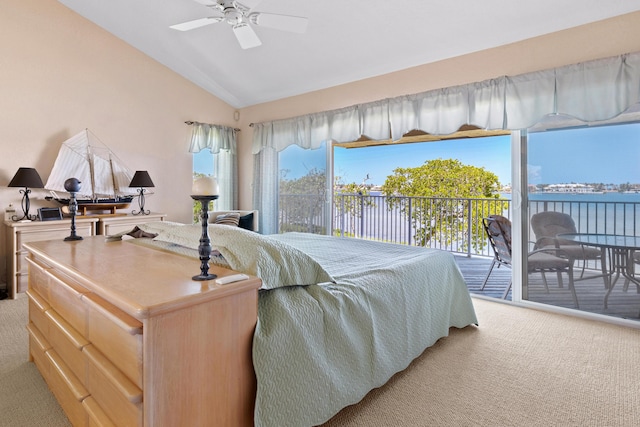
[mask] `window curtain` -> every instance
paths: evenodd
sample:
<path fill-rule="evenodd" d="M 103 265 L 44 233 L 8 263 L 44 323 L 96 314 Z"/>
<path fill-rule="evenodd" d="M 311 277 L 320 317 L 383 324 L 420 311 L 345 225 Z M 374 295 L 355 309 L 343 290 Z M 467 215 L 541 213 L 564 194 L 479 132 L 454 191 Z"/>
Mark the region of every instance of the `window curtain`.
<path fill-rule="evenodd" d="M 217 125 L 194 122 L 190 122 L 192 125 L 189 152 L 196 153 L 204 149 L 209 149 L 214 156 L 214 173 L 219 185 L 219 198 L 215 202 L 217 210 L 230 210 L 237 209 L 238 201 L 238 186 L 237 155 L 236 151 L 237 147 L 236 129 Z"/>
<path fill-rule="evenodd" d="M 259 228 L 262 234 L 276 234 L 278 230 L 278 182 L 279 180 L 278 153 L 273 147 L 266 147 L 254 156 L 253 208 L 259 211 Z"/>
<path fill-rule="evenodd" d="M 304 148 L 317 148 L 324 140 L 353 141 L 364 135 L 372 139 L 399 139 L 407 132 L 419 130 L 433 134 L 451 134 L 467 123 L 488 130 L 510 130 L 527 129 L 549 115 L 562 114 L 587 122 L 606 120 L 619 115 L 640 101 L 640 52 L 514 76 L 504 76 L 475 83 L 440 89 L 363 104 L 335 110 L 254 125 L 253 152 L 257 164 L 261 152 L 267 148 L 278 152 L 294 143 Z M 277 201 L 266 202 L 261 199 L 270 193 L 261 187 L 266 175 L 278 175 L 277 161 L 272 170 L 263 162 L 260 176 L 254 173 L 254 201 L 259 201 L 263 209 L 277 209 Z"/>

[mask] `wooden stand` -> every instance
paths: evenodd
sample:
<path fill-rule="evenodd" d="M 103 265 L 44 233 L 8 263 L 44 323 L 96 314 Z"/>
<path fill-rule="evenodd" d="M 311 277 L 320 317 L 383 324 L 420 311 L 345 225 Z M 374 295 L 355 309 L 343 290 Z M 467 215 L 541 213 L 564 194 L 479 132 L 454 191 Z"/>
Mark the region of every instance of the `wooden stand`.
<path fill-rule="evenodd" d="M 201 261 L 201 273 L 192 277 L 193 280 L 199 281 L 203 281 L 215 279 L 217 275 L 208 273 L 209 267 L 210 256 L 212 248 L 208 234 L 208 208 L 209 202 L 217 199 L 219 195 L 192 195 L 191 197 L 195 200 L 200 201 L 202 207 L 201 216 L 202 234 L 200 239 L 198 248 L 200 261 Z"/>

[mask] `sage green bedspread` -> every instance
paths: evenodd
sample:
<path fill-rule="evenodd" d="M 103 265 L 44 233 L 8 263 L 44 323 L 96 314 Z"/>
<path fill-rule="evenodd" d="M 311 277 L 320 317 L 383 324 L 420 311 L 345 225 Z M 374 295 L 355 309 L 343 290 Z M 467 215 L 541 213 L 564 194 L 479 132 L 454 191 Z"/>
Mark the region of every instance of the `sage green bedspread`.
<path fill-rule="evenodd" d="M 226 226 L 211 226 L 209 231 L 213 247 L 218 249 L 233 269 L 255 275 L 277 274 L 280 284 L 264 276 L 267 286 L 259 291 L 258 321 L 253 341 L 253 359 L 257 380 L 255 427 L 301 427 L 322 424 L 346 406 L 358 402 L 371 390 L 384 384 L 391 376 L 407 367 L 411 361 L 442 337 L 447 336 L 450 327 L 462 328 L 477 322 L 470 295 L 451 253 L 442 251 L 362 240 L 297 233 L 265 236 Z M 158 240 L 175 244 L 193 242 L 192 247 L 197 247 L 198 227 L 179 228 L 180 237 L 169 236 L 161 230 Z M 314 276 L 320 283 L 308 284 Z M 281 264 L 275 270 L 273 264 Z"/>
<path fill-rule="evenodd" d="M 255 413 L 256 426 L 311 426 L 323 423 L 344 407 L 359 401 L 371 390 L 384 384 L 394 374 L 406 368 L 410 362 L 440 338 L 446 336 L 451 326 L 460 328 L 477 323 L 470 296 L 452 254 L 441 251 L 361 240 L 293 233 L 269 237 L 288 243 L 310 255 L 335 279 L 336 283 L 262 291 L 259 300 L 259 319 L 254 338 L 253 355 L 258 382 L 258 389 Z"/>

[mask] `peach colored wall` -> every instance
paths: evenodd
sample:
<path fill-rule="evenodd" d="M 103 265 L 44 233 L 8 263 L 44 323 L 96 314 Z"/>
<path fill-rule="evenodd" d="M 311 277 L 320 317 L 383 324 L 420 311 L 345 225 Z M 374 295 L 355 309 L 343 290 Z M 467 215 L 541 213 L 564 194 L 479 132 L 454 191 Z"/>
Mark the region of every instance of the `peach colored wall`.
<path fill-rule="evenodd" d="M 233 108 L 54 0 L 2 0 L 0 12 L 0 142 L 2 149 L 0 160 L 0 206 L 3 210 L 11 201 L 21 213 L 19 189 L 6 187 L 19 166 L 35 167 L 46 182 L 62 141 L 87 127 L 106 144 L 133 170 L 148 170 L 156 186 L 154 194 L 146 198 L 146 208 L 167 213 L 170 221 L 191 222 L 190 198 L 192 162 L 187 143 L 189 128 L 183 121 L 192 120 L 234 126 Z M 33 189 L 31 214 L 40 206 L 53 204 L 44 200 L 45 191 Z M 0 245 L 0 253 L 5 254 L 4 245 Z"/>
<path fill-rule="evenodd" d="M 389 74 L 281 100 L 248 107 L 241 110 L 242 135 L 240 141 L 240 205 L 249 208 L 252 202 L 251 179 L 253 162 L 251 153 L 252 133 L 249 123 L 293 117 L 314 112 L 324 111 L 387 98 L 479 81 L 504 75 L 514 75 L 631 52 L 640 51 L 640 12 L 614 18 L 496 48 L 454 58 Z"/>

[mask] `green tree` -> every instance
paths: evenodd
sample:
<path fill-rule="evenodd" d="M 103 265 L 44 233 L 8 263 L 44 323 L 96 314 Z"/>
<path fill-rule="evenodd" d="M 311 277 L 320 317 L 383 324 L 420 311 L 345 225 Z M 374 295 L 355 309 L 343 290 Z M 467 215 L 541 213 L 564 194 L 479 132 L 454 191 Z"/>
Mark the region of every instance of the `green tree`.
<path fill-rule="evenodd" d="M 507 203 L 481 203 L 470 212 L 469 200 L 458 200 L 475 198 L 498 199 L 500 185 L 497 175 L 482 168 L 463 164 L 456 159 L 438 159 L 426 161 L 422 166 L 410 168 L 396 168 L 393 175 L 387 177 L 382 189 L 390 209 L 398 209 L 405 215 L 410 216 L 415 232 L 414 239 L 418 245 L 426 246 L 432 239 L 446 240 L 442 243 L 450 244 L 453 240 L 463 249 L 468 245 L 470 232 L 472 246 L 479 248 L 487 244 L 482 225 L 482 218 L 492 214 L 501 214 Z M 470 213 L 471 217 L 469 227 L 464 220 Z"/>
<path fill-rule="evenodd" d="M 280 232 L 293 231 L 301 231 L 313 233 L 323 233 L 324 229 L 318 224 L 325 224 L 322 220 L 327 193 L 325 171 L 313 168 L 305 175 L 296 179 L 286 179 L 288 170 L 281 170 L 279 207 L 280 215 Z"/>
<path fill-rule="evenodd" d="M 344 216 L 349 217 L 348 222 L 349 229 L 348 233 L 352 236 L 356 236 L 356 227 L 359 223 L 358 219 L 362 219 L 362 212 L 365 207 L 376 207 L 375 203 L 370 197 L 369 187 L 365 183 L 368 178 L 364 180 L 360 185 L 354 182 L 347 184 L 342 184 L 342 177 L 336 176 L 334 179 L 334 200 L 338 214 L 342 219 Z"/>

